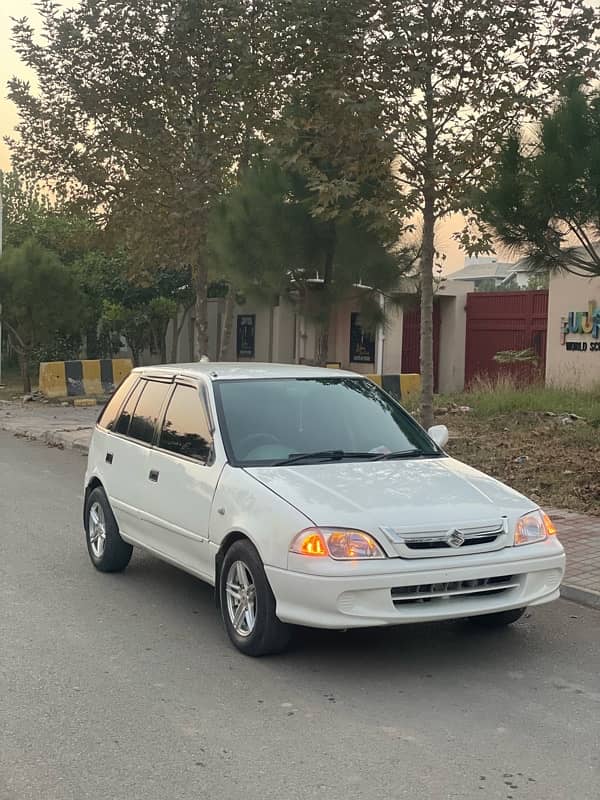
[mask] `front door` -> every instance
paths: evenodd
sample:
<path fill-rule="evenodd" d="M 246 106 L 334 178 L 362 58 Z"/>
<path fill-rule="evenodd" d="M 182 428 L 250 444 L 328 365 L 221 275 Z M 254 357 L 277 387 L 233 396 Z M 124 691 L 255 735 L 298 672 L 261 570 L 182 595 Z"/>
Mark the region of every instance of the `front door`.
<path fill-rule="evenodd" d="M 177 379 L 165 411 L 156 446 L 150 453 L 148 466 L 151 477 L 144 514 L 152 530 L 151 544 L 157 551 L 190 571 L 212 580 L 213 576 L 208 541 L 208 529 L 212 501 L 223 464 L 216 461 L 214 456 L 213 437 L 205 404 L 198 385 L 185 379 Z"/>

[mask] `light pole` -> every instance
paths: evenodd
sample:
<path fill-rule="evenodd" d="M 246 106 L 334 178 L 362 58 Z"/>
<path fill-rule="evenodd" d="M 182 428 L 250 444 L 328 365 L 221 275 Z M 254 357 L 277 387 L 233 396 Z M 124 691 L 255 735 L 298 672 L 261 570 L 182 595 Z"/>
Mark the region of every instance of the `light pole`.
<path fill-rule="evenodd" d="M 0 258 L 2 255 L 3 233 L 3 207 L 2 196 L 0 192 Z M 0 301 L 0 386 L 2 383 L 2 305 Z"/>

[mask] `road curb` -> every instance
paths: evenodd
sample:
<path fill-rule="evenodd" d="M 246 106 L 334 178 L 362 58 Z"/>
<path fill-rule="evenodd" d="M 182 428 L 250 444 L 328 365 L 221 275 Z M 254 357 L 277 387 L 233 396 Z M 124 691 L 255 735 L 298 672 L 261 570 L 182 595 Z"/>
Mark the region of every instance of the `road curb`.
<path fill-rule="evenodd" d="M 55 431 L 50 429 L 34 431 L 25 427 L 4 425 L 0 422 L 0 430 L 10 433 L 17 437 L 26 439 L 30 441 L 40 441 L 52 447 L 58 447 L 64 449 L 72 449 L 87 454 L 89 450 L 89 440 L 93 429 L 84 427 L 70 431 Z"/>
<path fill-rule="evenodd" d="M 561 597 L 579 604 L 596 609 L 600 609 L 600 593 L 593 590 L 570 584 L 563 584 L 560 588 Z"/>

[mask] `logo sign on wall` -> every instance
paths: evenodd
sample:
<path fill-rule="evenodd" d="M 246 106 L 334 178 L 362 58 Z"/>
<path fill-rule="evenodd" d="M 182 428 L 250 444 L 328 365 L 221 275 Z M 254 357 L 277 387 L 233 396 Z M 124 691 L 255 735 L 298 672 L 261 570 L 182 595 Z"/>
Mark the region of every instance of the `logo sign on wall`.
<path fill-rule="evenodd" d="M 567 315 L 561 317 L 560 336 L 560 342 L 568 351 L 591 352 L 600 352 L 600 307 L 593 301 L 589 301 L 587 311 L 569 311 Z M 588 335 L 589 339 L 568 340 L 567 338 L 571 334 Z"/>

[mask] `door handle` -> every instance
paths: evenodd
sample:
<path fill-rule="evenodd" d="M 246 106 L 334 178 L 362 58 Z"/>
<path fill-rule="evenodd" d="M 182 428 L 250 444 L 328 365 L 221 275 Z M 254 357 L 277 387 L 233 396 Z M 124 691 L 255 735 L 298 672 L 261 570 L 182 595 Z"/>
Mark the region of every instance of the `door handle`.
<path fill-rule="evenodd" d="M 113 453 L 107 452 L 105 457 L 105 461 L 109 464 L 112 464 L 113 462 Z"/>
<path fill-rule="evenodd" d="M 149 480 L 154 482 L 158 482 L 159 476 L 159 471 L 155 470 L 150 470 L 149 475 Z"/>

